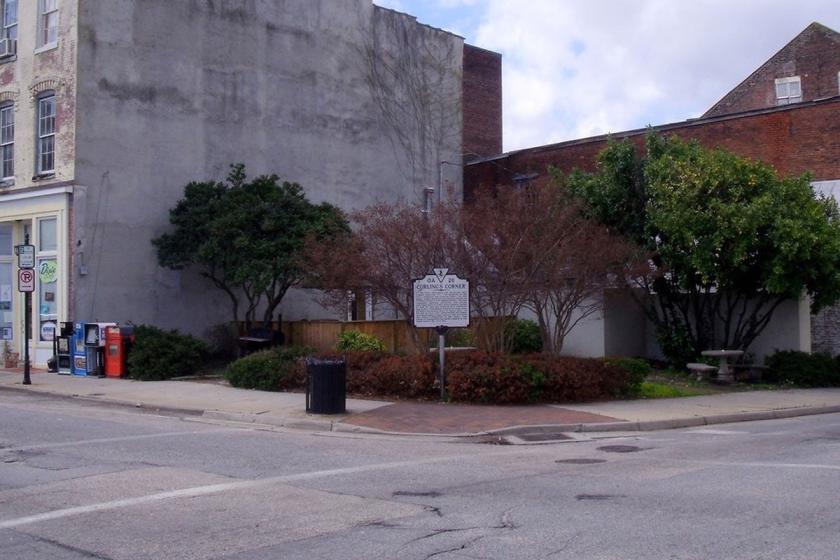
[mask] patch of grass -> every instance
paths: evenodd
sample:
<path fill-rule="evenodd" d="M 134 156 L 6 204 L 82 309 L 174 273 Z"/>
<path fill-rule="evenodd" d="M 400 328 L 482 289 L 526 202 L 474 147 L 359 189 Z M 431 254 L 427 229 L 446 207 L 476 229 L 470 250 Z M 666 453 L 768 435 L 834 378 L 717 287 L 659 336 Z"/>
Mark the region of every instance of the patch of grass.
<path fill-rule="evenodd" d="M 652 381 L 646 381 L 641 384 L 639 397 L 648 399 L 675 398 L 701 395 L 708 393 L 696 388 L 686 387 L 681 387 L 674 385 Z"/>
<path fill-rule="evenodd" d="M 675 398 L 693 396 L 720 394 L 744 391 L 767 390 L 776 390 L 780 388 L 778 385 L 749 383 L 735 383 L 728 385 L 720 385 L 707 380 L 697 381 L 694 373 L 670 370 L 654 370 L 647 377 L 640 390 L 639 398 L 653 399 L 658 398 Z"/>

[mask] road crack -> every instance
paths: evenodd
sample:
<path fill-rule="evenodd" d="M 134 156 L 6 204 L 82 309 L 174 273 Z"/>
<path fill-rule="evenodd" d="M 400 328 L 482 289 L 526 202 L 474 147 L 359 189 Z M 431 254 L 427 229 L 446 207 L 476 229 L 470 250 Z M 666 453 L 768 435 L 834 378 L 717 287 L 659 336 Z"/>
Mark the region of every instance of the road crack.
<path fill-rule="evenodd" d="M 425 560 L 428 560 L 437 556 L 448 553 L 460 551 L 466 549 L 485 537 L 485 535 L 482 535 L 471 539 L 460 545 L 455 547 L 443 550 L 438 551 L 430 554 L 425 557 Z"/>
<path fill-rule="evenodd" d="M 64 550 L 79 554 L 86 558 L 91 558 L 97 560 L 114 560 L 107 556 L 97 554 L 84 549 L 65 544 L 55 540 L 35 535 L 29 535 L 36 540 Z"/>

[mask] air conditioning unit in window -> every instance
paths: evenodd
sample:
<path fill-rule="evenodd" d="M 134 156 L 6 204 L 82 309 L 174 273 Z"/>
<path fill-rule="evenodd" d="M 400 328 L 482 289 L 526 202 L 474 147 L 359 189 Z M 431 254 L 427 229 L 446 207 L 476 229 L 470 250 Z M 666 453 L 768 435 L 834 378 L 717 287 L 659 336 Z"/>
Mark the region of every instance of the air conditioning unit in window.
<path fill-rule="evenodd" d="M 16 52 L 16 40 L 9 38 L 0 39 L 0 59 L 8 58 L 14 56 Z"/>

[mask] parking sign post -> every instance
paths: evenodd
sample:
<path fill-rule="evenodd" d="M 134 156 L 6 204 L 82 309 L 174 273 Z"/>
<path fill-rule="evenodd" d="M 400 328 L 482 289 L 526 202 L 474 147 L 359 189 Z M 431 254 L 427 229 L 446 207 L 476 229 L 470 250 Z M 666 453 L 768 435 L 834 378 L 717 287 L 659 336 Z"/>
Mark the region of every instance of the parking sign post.
<path fill-rule="evenodd" d="M 23 245 L 19 245 L 15 247 L 15 252 L 18 257 L 18 263 L 19 267 L 18 276 L 18 290 L 24 294 L 24 332 L 23 336 L 24 348 L 24 376 L 23 385 L 31 385 L 30 371 L 29 348 L 29 337 L 31 316 L 31 295 L 35 288 L 34 255 L 34 246 L 29 244 L 29 235 L 26 233 Z"/>

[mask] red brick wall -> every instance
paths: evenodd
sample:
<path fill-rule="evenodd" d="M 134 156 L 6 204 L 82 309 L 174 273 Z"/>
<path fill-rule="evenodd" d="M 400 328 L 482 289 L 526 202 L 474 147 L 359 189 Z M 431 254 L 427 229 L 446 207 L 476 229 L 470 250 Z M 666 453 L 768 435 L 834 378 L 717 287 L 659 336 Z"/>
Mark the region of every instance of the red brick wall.
<path fill-rule="evenodd" d="M 840 89 L 838 85 L 838 72 L 840 72 L 840 34 L 814 22 L 751 75 L 706 112 L 703 117 L 715 116 L 776 106 L 775 78 L 800 76 L 803 102 L 840 95 Z"/>
<path fill-rule="evenodd" d="M 464 44 L 463 58 L 463 146 L 465 161 L 479 157 L 484 157 L 501 153 L 502 149 L 502 103 L 501 54 Z"/>
<path fill-rule="evenodd" d="M 794 105 L 753 113 L 697 120 L 655 127 L 658 132 L 696 139 L 708 147 L 720 147 L 772 165 L 781 175 L 798 175 L 810 170 L 815 181 L 840 179 L 840 97 L 828 100 Z M 566 172 L 576 168 L 593 171 L 596 155 L 606 146 L 607 136 L 592 138 L 526 149 L 467 165 L 464 177 L 464 190 L 467 201 L 477 189 L 493 188 L 498 185 L 511 185 L 515 175 L 537 173 L 540 181 L 548 179 L 548 168 L 552 166 Z M 612 135 L 617 139 L 629 137 L 641 146 L 647 130 L 636 130 Z"/>

